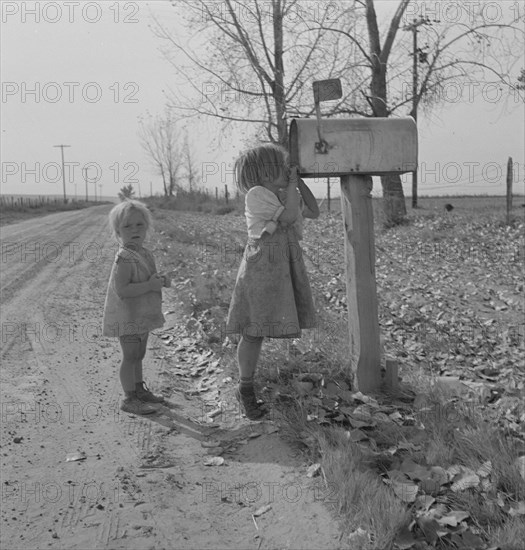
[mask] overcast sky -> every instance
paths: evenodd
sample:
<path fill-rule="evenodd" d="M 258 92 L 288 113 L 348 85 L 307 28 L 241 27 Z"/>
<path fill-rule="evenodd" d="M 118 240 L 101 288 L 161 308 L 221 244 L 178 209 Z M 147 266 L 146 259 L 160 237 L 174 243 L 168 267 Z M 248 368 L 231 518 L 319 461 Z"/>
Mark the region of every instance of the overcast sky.
<path fill-rule="evenodd" d="M 151 29 L 153 13 L 166 25 L 177 26 L 175 12 L 167 0 L 147 2 L 2 2 L 1 65 L 2 88 L 1 127 L 2 194 L 61 194 L 60 151 L 55 145 L 70 145 L 64 149 L 68 195 L 85 196 L 82 168 L 87 166 L 89 177 L 100 177 L 102 195 L 116 195 L 123 185 L 130 183 L 144 194 L 162 191 L 161 181 L 141 148 L 137 134 L 139 117 L 147 113 L 161 114 L 165 103 L 164 93 L 173 83 L 173 69 L 159 53 L 160 42 Z M 524 194 L 524 104 L 489 87 L 473 101 L 468 88 L 450 90 L 450 100 L 428 120 L 419 115 L 419 194 L 504 194 L 507 159 L 512 155 L 515 165 L 514 192 Z M 209 130 L 195 129 L 192 135 L 205 183 L 209 188 L 233 186 L 230 169 L 236 153 L 243 144 L 233 135 L 224 150 L 212 150 L 209 137 L 216 128 L 210 125 Z M 386 18 L 398 3 L 391 0 L 377 3 L 380 17 Z M 324 197 L 324 185 L 309 180 L 317 197 Z M 519 3 L 501 0 L 502 10 L 516 9 Z M 406 177 L 405 191 L 410 194 L 410 177 Z M 373 193 L 381 193 L 377 184 Z"/>

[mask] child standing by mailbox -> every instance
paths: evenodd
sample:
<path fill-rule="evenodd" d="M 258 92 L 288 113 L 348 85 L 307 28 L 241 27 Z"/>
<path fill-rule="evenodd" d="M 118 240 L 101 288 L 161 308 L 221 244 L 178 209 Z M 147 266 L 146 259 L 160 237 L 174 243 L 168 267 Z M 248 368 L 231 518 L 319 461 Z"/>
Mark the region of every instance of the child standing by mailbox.
<path fill-rule="evenodd" d="M 245 213 L 248 231 L 248 240 L 239 269 L 227 319 L 227 332 L 241 335 L 237 352 L 239 380 L 236 396 L 243 407 L 248 418 L 252 420 L 260 419 L 266 413 L 258 403 L 254 391 L 254 375 L 264 338 L 295 338 L 301 336 L 301 329 L 315 327 L 314 305 L 299 241 L 302 237 L 302 217 L 317 218 L 320 213 L 316 200 L 304 181 L 298 178 L 297 167 L 289 168 L 288 152 L 280 146 L 268 144 L 251 149 L 240 156 L 235 165 L 235 176 L 238 189 L 245 194 Z"/>

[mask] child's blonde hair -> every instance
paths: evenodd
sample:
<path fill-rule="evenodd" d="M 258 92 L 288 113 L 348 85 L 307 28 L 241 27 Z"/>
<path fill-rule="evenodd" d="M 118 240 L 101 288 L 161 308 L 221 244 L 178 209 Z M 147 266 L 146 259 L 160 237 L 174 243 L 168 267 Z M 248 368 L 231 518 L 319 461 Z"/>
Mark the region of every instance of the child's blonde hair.
<path fill-rule="evenodd" d="M 130 199 L 126 199 L 111 209 L 109 216 L 109 225 L 116 240 L 119 240 L 119 235 L 118 230 L 123 221 L 130 215 L 132 211 L 138 211 L 143 215 L 146 226 L 146 231 L 148 234 L 152 226 L 152 216 L 145 204 L 139 201 Z"/>
<path fill-rule="evenodd" d="M 246 192 L 254 186 L 261 185 L 265 181 L 277 179 L 287 168 L 289 161 L 289 156 L 287 151 L 284 147 L 274 144 L 265 144 L 248 150 L 241 154 L 235 163 L 234 170 L 236 184 L 239 191 Z"/>

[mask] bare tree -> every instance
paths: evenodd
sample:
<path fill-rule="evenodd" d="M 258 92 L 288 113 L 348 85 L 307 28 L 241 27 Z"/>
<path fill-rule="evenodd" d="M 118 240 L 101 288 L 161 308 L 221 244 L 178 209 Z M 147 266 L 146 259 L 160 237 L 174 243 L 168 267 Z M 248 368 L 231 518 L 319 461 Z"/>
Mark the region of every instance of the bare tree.
<path fill-rule="evenodd" d="M 181 152 L 176 127 L 176 122 L 173 118 L 169 110 L 166 110 L 163 116 L 159 115 L 154 117 L 149 116 L 140 120 L 139 134 L 141 145 L 148 154 L 153 164 L 162 178 L 165 196 L 173 196 L 175 190 L 180 187 L 178 183 L 179 172 L 183 161 L 183 156 Z"/>
<path fill-rule="evenodd" d="M 211 2 L 204 0 L 176 0 L 173 4 L 192 29 L 192 38 L 186 42 L 157 21 L 156 34 L 166 41 L 165 55 L 175 68 L 181 85 L 170 104 L 179 114 L 187 116 L 200 115 L 215 118 L 227 124 L 242 123 L 256 124 L 265 131 L 262 139 L 288 146 L 287 117 L 314 112 L 310 83 L 316 79 L 345 75 L 345 98 L 349 104 L 360 83 L 354 76 L 353 59 L 341 54 L 339 37 L 328 35 L 323 26 L 351 20 L 351 10 L 338 11 L 337 15 L 321 3 L 298 0 L 226 0 L 222 2 Z M 182 90 L 189 86 L 192 92 L 186 95 Z M 309 95 L 307 100 L 303 97 L 305 92 Z"/>
<path fill-rule="evenodd" d="M 522 67 L 520 74 L 517 78 L 516 87 L 517 90 L 521 91 L 525 91 L 525 69 L 523 68 Z"/>
<path fill-rule="evenodd" d="M 458 86 L 461 94 L 466 86 L 469 96 L 475 92 L 482 92 L 484 84 L 491 84 L 506 91 L 508 96 L 523 101 L 515 65 L 522 56 L 524 31 L 510 12 L 495 21 L 493 12 L 488 12 L 483 2 L 451 3 L 456 10 L 453 20 L 431 20 L 425 13 L 431 13 L 441 3 L 405 0 L 400 0 L 382 38 L 375 7 L 374 0 L 355 0 L 357 25 L 350 31 L 332 26 L 332 32 L 346 36 L 350 45 L 360 54 L 369 74 L 362 91 L 366 98 L 371 112 L 367 116 L 386 117 L 394 115 L 415 115 L 420 104 L 428 110 L 445 103 L 447 86 Z M 385 217 L 388 224 L 399 224 L 406 214 L 406 209 L 401 179 L 397 176 L 381 176 Z M 416 15 L 418 23 L 427 23 L 420 27 L 423 45 L 418 52 L 411 52 L 411 42 L 405 33 L 398 33 L 404 23 L 415 23 L 411 18 Z M 412 55 L 419 55 L 418 78 L 419 85 L 414 89 L 411 59 Z M 365 32 L 368 36 L 368 48 L 364 39 Z"/>
<path fill-rule="evenodd" d="M 378 117 L 412 114 L 421 102 L 429 109 L 439 101 L 439 94 L 448 81 L 464 82 L 475 73 L 478 83 L 489 77 L 505 86 L 512 86 L 511 68 L 523 46 L 523 32 L 511 22 L 494 23 L 482 3 L 456 3 L 461 10 L 478 10 L 468 14 L 468 21 L 434 23 L 425 27 L 426 61 L 419 79 L 420 85 L 415 92 L 405 84 L 411 80 L 410 36 L 399 32 L 415 5 L 419 10 L 426 3 L 400 0 L 385 30 L 380 29 L 373 0 L 355 0 L 323 3 L 298 0 L 225 0 L 219 3 L 200 0 L 176 0 L 175 4 L 191 24 L 194 41 L 185 42 L 157 22 L 157 34 L 167 41 L 166 55 L 172 62 L 183 84 L 192 88 L 193 95 L 184 99 L 179 92 L 170 105 L 185 116 L 201 115 L 215 118 L 227 123 L 254 123 L 265 129 L 266 139 L 288 145 L 287 118 L 291 116 L 309 116 L 313 112 L 310 83 L 314 80 L 337 77 L 343 80 L 344 97 L 325 112 L 324 116 L 356 115 Z M 399 224 L 407 213 L 400 176 L 383 176 L 381 180 L 386 221 L 391 224 Z M 316 13 L 310 13 L 311 6 L 316 6 Z M 487 51 L 489 42 L 493 50 Z"/>
<path fill-rule="evenodd" d="M 388 62 L 392 49 L 403 15 L 410 0 L 401 0 L 395 13 L 390 23 L 386 37 L 382 45 L 381 45 L 376 13 L 373 0 L 366 0 L 366 20 L 369 38 L 369 54 L 366 59 L 370 62 L 371 75 L 370 84 L 370 97 L 367 96 L 374 117 L 385 117 L 389 116 L 387 97 L 387 74 Z M 401 180 L 399 175 L 390 175 L 381 176 L 381 182 L 384 200 L 383 204 L 386 224 L 399 224 L 406 215 L 406 208 Z"/>
<path fill-rule="evenodd" d="M 183 165 L 185 179 L 187 180 L 190 193 L 194 191 L 199 184 L 200 179 L 199 172 L 194 152 L 189 140 L 188 132 L 186 130 L 185 134 L 182 154 L 183 154 Z"/>
<path fill-rule="evenodd" d="M 123 186 L 120 190 L 118 194 L 119 200 L 123 201 L 127 199 L 133 199 L 135 195 L 135 192 L 133 188 L 132 184 L 130 184 L 126 186 Z"/>

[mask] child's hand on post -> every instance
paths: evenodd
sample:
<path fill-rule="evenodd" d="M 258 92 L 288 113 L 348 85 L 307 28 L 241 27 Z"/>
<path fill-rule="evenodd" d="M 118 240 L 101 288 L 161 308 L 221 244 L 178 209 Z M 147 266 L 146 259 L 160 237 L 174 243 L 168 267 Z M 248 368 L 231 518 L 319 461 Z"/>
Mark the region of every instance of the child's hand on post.
<path fill-rule="evenodd" d="M 152 291 L 161 291 L 163 284 L 162 278 L 161 277 L 158 273 L 154 273 L 149 279 L 148 282 Z"/>

